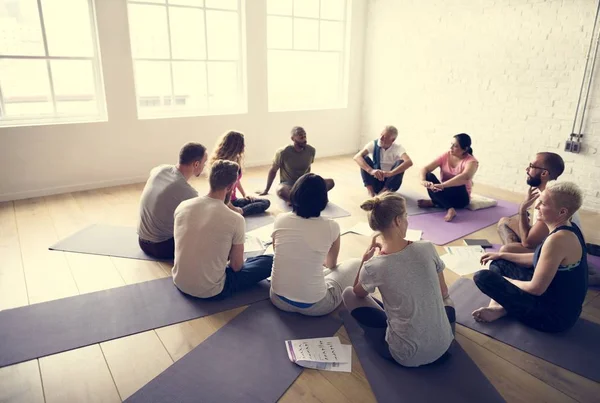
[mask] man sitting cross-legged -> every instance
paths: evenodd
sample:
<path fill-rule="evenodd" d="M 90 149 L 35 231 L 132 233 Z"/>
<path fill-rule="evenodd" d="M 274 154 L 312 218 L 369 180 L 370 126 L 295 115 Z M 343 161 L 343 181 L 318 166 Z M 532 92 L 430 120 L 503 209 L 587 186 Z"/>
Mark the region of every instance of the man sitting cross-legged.
<path fill-rule="evenodd" d="M 206 148 L 198 143 L 187 143 L 182 148 L 179 155 L 179 161 L 177 165 L 161 165 L 153 169 L 142 193 L 140 204 L 140 217 L 137 230 L 140 248 L 147 254 L 159 259 L 174 259 L 174 246 L 173 231 L 174 221 L 173 217 L 175 210 L 182 201 L 199 196 L 198 193 L 188 182 L 191 177 L 197 177 L 202 173 L 207 159 Z"/>
<path fill-rule="evenodd" d="M 307 136 L 305 130 L 301 127 L 294 127 L 291 132 L 293 144 L 280 149 L 276 153 L 272 166 L 269 172 L 266 186 L 264 191 L 258 193 L 262 196 L 267 195 L 278 171 L 280 172 L 280 183 L 277 189 L 277 194 L 281 199 L 290 204 L 290 194 L 292 187 L 299 178 L 305 174 L 311 172 L 311 166 L 314 161 L 316 151 L 313 147 L 307 144 Z M 327 191 L 331 190 L 335 185 L 333 179 L 325 179 Z"/>
<path fill-rule="evenodd" d="M 221 299 L 243 290 L 270 276 L 273 259 L 272 255 L 264 255 L 244 260 L 245 222 L 243 216 L 231 210 L 227 206 L 231 192 L 238 179 L 239 165 L 233 161 L 217 160 L 212 165 L 210 175 L 210 190 L 207 195 L 182 202 L 175 212 L 175 260 L 172 272 L 175 285 L 184 293 L 201 298 Z"/>
<path fill-rule="evenodd" d="M 382 132 L 378 140 L 371 141 L 359 152 L 354 157 L 354 159 L 361 169 L 361 175 L 363 183 L 371 197 L 387 191 L 396 191 L 401 187 L 404 172 L 413 165 L 412 161 L 402 146 L 395 142 L 398 135 L 398 130 L 393 126 L 386 126 Z"/>

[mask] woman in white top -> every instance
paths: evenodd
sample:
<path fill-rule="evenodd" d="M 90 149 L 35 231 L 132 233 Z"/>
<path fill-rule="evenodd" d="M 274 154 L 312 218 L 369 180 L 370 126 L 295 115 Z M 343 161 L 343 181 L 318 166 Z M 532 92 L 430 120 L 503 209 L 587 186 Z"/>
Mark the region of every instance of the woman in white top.
<path fill-rule="evenodd" d="M 381 232 L 381 244 L 376 235 L 363 257 L 363 264 L 352 287 L 348 287 L 343 294 L 344 305 L 365 331 L 366 340 L 379 354 L 404 366 L 414 367 L 432 363 L 444 355 L 453 341 L 453 327 L 455 320 L 455 311 L 451 304 L 443 274 L 444 266 L 433 245 L 427 241 L 412 242 L 405 240 L 408 224 L 404 197 L 396 193 L 386 193 L 364 202 L 360 207 L 368 212 L 369 225 L 373 230 Z M 381 292 L 383 304 L 368 295 L 377 288 Z"/>
<path fill-rule="evenodd" d="M 328 204 L 326 183 L 322 177 L 310 173 L 302 176 L 292 187 L 291 196 L 292 212 L 278 215 L 274 224 L 273 238 L 274 256 L 270 294 L 272 303 L 281 310 L 313 316 L 327 315 L 340 305 L 344 288 L 351 285 L 360 265 L 360 260 L 356 259 L 350 260 L 338 265 L 337 261 L 340 248 L 340 228 L 338 222 L 319 216 Z"/>

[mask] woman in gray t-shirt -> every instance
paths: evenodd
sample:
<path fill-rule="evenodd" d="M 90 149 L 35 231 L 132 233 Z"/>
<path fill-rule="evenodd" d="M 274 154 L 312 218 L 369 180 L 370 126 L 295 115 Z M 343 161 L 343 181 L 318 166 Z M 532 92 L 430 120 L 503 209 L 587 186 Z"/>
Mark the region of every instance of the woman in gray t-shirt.
<path fill-rule="evenodd" d="M 431 242 L 412 242 L 404 240 L 408 224 L 404 197 L 396 193 L 386 193 L 362 203 L 361 208 L 367 211 L 370 228 L 382 234 L 373 238 L 371 245 L 364 255 L 362 264 L 353 287 L 346 288 L 343 295 L 344 304 L 365 331 L 365 336 L 370 344 L 383 356 L 394 360 L 404 366 L 415 367 L 431 363 L 443 356 L 454 340 L 455 309 L 444 304 L 451 304 L 443 275 L 444 266 Z M 377 287 L 380 291 L 383 304 L 369 296 Z"/>

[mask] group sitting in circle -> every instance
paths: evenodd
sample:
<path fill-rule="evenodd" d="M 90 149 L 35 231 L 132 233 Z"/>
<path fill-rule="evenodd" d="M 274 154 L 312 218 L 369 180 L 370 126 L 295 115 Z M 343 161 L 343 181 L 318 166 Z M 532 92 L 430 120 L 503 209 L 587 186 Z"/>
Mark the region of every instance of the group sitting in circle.
<path fill-rule="evenodd" d="M 244 259 L 247 217 L 265 212 L 271 205 L 269 199 L 250 196 L 242 185 L 245 138 L 241 132 L 228 131 L 219 138 L 209 159 L 205 146 L 191 142 L 182 147 L 177 165 L 161 165 L 152 170 L 141 197 L 138 231 L 140 249 L 157 259 L 175 260 L 172 271 L 174 284 L 184 293 L 201 299 L 224 299 L 270 277 L 270 301 L 279 310 L 310 316 L 327 315 L 343 304 L 364 330 L 366 340 L 382 356 L 409 368 L 429 364 L 444 358 L 454 338 L 455 310 L 443 275 L 444 265 L 433 244 L 427 241 L 407 242 L 408 217 L 405 198 L 399 192 L 405 172 L 414 162 L 397 140 L 398 129 L 386 125 L 378 139 L 369 142 L 353 157 L 361 170 L 361 178 L 370 198 L 360 205 L 367 213 L 369 227 L 376 233 L 361 259 L 338 260 L 342 241 L 338 221 L 321 216 L 329 201 L 328 192 L 335 186 L 334 181 L 310 172 L 317 151 L 307 143 L 306 131 L 301 127 L 292 128 L 290 145 L 277 150 L 261 196 L 267 196 L 279 171 L 280 180 L 276 193 L 292 210 L 276 216 L 272 232 L 273 254 Z M 500 252 L 483 254 L 482 264 L 491 262 L 489 270 L 478 271 L 474 278 L 476 286 L 492 299 L 490 304 L 471 313 L 477 321 L 490 322 L 509 315 L 529 326 L 548 332 L 564 331 L 574 325 L 579 317 L 589 282 L 586 249 L 577 212 L 582 203 L 582 191 L 571 182 L 551 183 L 564 172 L 564 161 L 556 153 L 539 153 L 526 169 L 529 192 L 516 218 L 503 218 L 497 226 L 504 245 Z M 430 198 L 417 201 L 420 208 L 440 207 L 446 210 L 445 220 L 450 221 L 469 204 L 473 180 L 479 164 L 473 153 L 470 135 L 461 133 L 454 136 L 449 150 L 421 169 L 420 179 Z M 202 174 L 207 159 L 210 165 L 208 193 L 202 197 L 187 181 Z M 377 289 L 382 301 L 372 295 Z M 440 179 L 433 173 L 439 167 Z"/>

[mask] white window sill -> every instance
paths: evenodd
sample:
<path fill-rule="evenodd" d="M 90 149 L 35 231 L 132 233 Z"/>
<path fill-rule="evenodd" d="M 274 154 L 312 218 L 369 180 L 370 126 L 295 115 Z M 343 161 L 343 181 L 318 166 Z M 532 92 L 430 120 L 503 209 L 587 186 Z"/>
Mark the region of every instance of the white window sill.
<path fill-rule="evenodd" d="M 46 126 L 76 124 L 101 123 L 109 121 L 107 116 L 86 116 L 84 117 L 55 118 L 39 119 L 24 119 L 0 120 L 0 129 L 4 128 L 23 127 Z"/>

